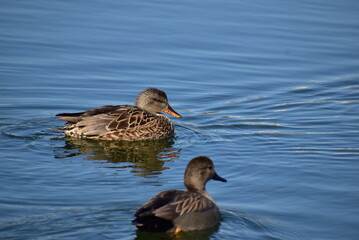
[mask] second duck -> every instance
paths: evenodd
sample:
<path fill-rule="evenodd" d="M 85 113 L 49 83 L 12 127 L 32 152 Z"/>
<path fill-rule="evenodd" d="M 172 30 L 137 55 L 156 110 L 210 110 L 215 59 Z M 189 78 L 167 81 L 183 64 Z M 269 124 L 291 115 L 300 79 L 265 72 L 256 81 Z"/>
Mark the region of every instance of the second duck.
<path fill-rule="evenodd" d="M 149 200 L 135 212 L 136 219 L 131 222 L 141 231 L 154 232 L 172 232 L 177 233 L 181 231 L 186 231 L 201 230 L 216 226 L 220 223 L 221 217 L 219 209 L 213 199 L 205 189 L 206 182 L 211 179 L 219 181 L 226 182 L 226 180 L 218 175 L 215 170 L 212 160 L 205 156 L 200 156 L 193 159 L 188 163 L 184 176 L 184 181 L 187 191 L 175 190 L 167 190 L 157 194 Z"/>

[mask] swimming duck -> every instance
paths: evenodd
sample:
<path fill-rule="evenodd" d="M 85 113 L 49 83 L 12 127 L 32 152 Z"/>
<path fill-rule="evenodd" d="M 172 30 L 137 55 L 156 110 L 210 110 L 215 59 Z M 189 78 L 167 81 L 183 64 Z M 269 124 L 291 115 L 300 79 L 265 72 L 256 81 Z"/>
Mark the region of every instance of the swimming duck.
<path fill-rule="evenodd" d="M 226 179 L 222 178 L 215 172 L 214 165 L 211 159 L 205 156 L 200 156 L 193 159 L 188 163 L 184 176 L 184 181 L 187 191 L 173 190 L 164 191 L 157 194 L 148 201 L 135 212 L 136 219 L 131 222 L 140 230 L 151 232 L 172 232 L 177 233 L 181 231 L 201 230 L 215 226 L 219 224 L 221 218 L 219 210 L 213 199 L 205 189 L 206 182 L 211 179 L 226 182 Z"/>
<path fill-rule="evenodd" d="M 63 132 L 67 135 L 75 138 L 84 139 L 121 140 L 128 141 L 168 138 L 174 134 L 174 127 L 170 119 L 159 112 L 165 112 L 181 119 L 181 115 L 174 111 L 169 105 L 166 93 L 156 88 L 148 88 L 139 94 L 135 101 L 135 106 L 129 105 L 109 105 L 77 113 L 62 113 L 57 115 L 59 120 L 66 120 L 65 128 L 55 129 Z"/>

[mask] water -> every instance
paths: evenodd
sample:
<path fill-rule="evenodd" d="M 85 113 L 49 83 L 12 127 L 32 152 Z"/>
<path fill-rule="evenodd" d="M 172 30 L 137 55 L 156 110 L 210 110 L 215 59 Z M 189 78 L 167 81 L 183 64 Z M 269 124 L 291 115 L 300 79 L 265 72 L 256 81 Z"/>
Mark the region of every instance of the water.
<path fill-rule="evenodd" d="M 182 176 L 188 160 L 201 154 L 213 158 L 218 174 L 227 179 L 227 183 L 209 181 L 207 188 L 221 209 L 223 220 L 219 228 L 180 234 L 186 239 L 359 239 L 359 161 L 359 59 L 359 6 L 357 1 L 257 1 L 106 1 L 1 1 L 0 16 L 0 167 L 0 239 L 157 239 L 165 236 L 138 232 L 131 224 L 134 210 L 157 192 L 167 189 L 183 189 Z M 80 111 L 108 104 L 132 104 L 137 94 L 146 87 L 157 87 L 167 92 L 171 106 L 184 117 L 173 121 L 176 128 L 174 139 L 136 143 L 115 143 L 67 139 L 50 128 L 61 127 L 63 122 L 55 119 L 56 113 Z"/>

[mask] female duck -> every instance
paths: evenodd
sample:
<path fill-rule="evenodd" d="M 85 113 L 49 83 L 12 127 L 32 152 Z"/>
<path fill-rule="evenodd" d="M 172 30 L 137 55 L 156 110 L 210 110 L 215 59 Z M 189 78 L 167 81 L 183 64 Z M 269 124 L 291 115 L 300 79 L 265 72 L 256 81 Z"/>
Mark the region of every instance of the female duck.
<path fill-rule="evenodd" d="M 206 182 L 211 179 L 226 182 L 226 180 L 218 175 L 215 171 L 213 162 L 208 157 L 200 156 L 191 160 L 187 166 L 184 177 L 184 181 L 187 191 L 171 190 L 164 191 L 159 193 L 153 197 L 135 212 L 136 219 L 132 222 L 139 230 L 153 232 L 176 232 L 182 231 L 200 230 L 212 227 L 218 225 L 220 221 L 220 212 L 213 199 L 205 189 Z"/>
<path fill-rule="evenodd" d="M 64 128 L 56 129 L 63 132 L 67 135 L 77 138 L 90 139 L 115 140 L 133 141 L 138 140 L 158 139 L 165 138 L 172 136 L 174 132 L 174 127 L 170 119 L 159 112 L 165 112 L 181 119 L 181 115 L 175 112 L 170 106 L 165 92 L 155 88 L 148 88 L 139 94 L 135 102 L 135 106 L 129 105 L 110 105 L 101 107 L 78 113 L 66 113 L 58 114 L 58 119 L 67 121 Z"/>

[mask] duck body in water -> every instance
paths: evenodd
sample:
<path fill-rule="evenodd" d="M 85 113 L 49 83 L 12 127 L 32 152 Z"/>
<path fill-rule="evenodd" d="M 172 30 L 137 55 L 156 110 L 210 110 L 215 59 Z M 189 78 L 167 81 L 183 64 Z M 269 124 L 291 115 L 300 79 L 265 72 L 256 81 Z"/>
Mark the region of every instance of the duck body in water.
<path fill-rule="evenodd" d="M 56 129 L 63 132 L 69 136 L 80 139 L 92 139 L 130 141 L 155 139 L 159 139 L 171 137 L 174 133 L 174 126 L 170 119 L 165 115 L 159 112 L 165 112 L 181 119 L 181 115 L 174 111 L 169 104 L 166 93 L 156 88 L 148 88 L 140 93 L 136 99 L 135 105 L 109 105 L 77 113 L 62 113 L 57 115 L 59 120 L 66 120 L 65 127 Z"/>
<path fill-rule="evenodd" d="M 206 182 L 211 179 L 226 182 L 226 180 L 218 175 L 215 171 L 212 160 L 204 156 L 200 156 L 191 160 L 187 166 L 184 177 L 184 181 L 187 191 L 173 190 L 169 190 L 158 193 L 137 210 L 134 215 L 137 218 L 131 222 L 141 231 L 154 232 L 173 232 L 199 230 L 205 229 L 216 226 L 220 223 L 221 217 L 219 209 L 212 198 L 205 189 Z"/>

